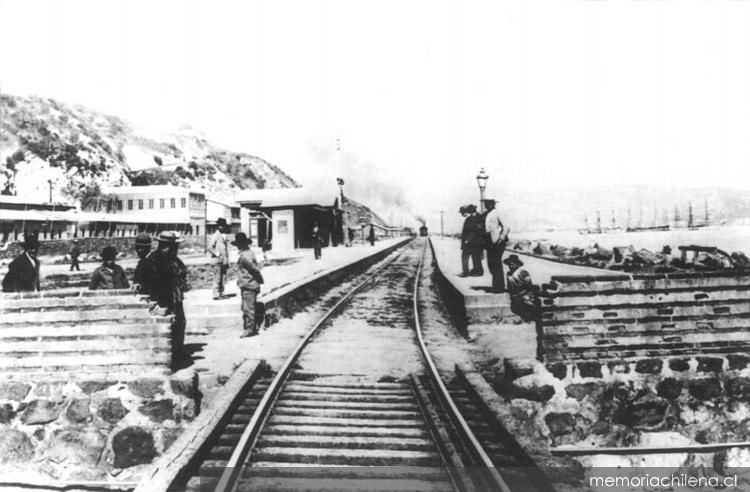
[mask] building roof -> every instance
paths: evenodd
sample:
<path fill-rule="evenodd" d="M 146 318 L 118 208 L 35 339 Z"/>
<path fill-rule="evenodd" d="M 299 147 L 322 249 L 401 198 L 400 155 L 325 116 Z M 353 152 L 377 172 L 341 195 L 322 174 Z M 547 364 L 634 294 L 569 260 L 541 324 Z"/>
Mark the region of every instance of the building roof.
<path fill-rule="evenodd" d="M 276 189 L 266 189 L 244 190 L 238 193 L 237 198 L 237 202 L 243 205 L 253 206 L 263 208 L 274 208 L 304 206 L 311 206 L 332 207 L 338 197 L 338 191 L 334 189 L 318 188 L 278 188 Z"/>
<path fill-rule="evenodd" d="M 205 195 L 205 191 L 197 188 L 182 187 L 169 184 L 164 185 L 129 186 L 112 186 L 103 188 L 103 193 L 111 194 L 150 193 L 184 192 L 199 193 Z"/>
<path fill-rule="evenodd" d="M 94 212 L 80 212 L 73 210 L 55 212 L 43 210 L 0 210 L 0 221 L 41 221 L 79 223 L 104 222 L 132 224 L 144 223 L 153 224 L 157 224 L 188 223 L 187 219 L 165 216 L 164 214 L 144 213 L 117 214 Z"/>
<path fill-rule="evenodd" d="M 71 205 L 67 205 L 62 203 L 53 203 L 37 201 L 32 199 L 27 198 L 14 195 L 0 195 L 0 203 L 15 204 L 25 204 L 31 206 L 37 206 L 49 208 L 50 207 L 57 207 L 64 210 L 68 209 L 73 208 Z"/>

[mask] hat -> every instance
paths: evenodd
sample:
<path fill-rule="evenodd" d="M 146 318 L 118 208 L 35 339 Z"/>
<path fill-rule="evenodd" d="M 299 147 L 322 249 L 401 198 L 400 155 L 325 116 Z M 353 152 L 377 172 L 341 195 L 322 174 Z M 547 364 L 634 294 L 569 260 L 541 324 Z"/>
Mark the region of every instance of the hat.
<path fill-rule="evenodd" d="M 516 254 L 511 254 L 502 262 L 505 264 L 509 266 L 513 264 L 520 266 L 523 266 L 523 262 L 520 259 Z"/>
<path fill-rule="evenodd" d="M 467 205 L 465 207 L 466 212 L 471 213 L 476 212 L 477 208 L 475 205 L 471 204 Z"/>
<path fill-rule="evenodd" d="M 461 214 L 467 213 L 467 206 L 460 206 L 459 211 L 460 215 Z"/>
<path fill-rule="evenodd" d="M 24 238 L 24 242 L 23 245 L 24 249 L 38 248 L 39 246 L 38 236 L 35 234 L 25 234 Z"/>
<path fill-rule="evenodd" d="M 240 232 L 240 233 L 235 234 L 235 240 L 230 243 L 235 246 L 247 245 L 252 244 L 252 240 L 247 237 L 245 233 Z"/>
<path fill-rule="evenodd" d="M 116 258 L 117 254 L 117 250 L 112 246 L 106 246 L 102 251 L 101 256 L 105 261 L 108 260 L 113 260 Z"/>
<path fill-rule="evenodd" d="M 494 205 L 495 203 L 496 205 L 496 200 L 492 198 L 485 198 L 481 200 L 483 203 L 488 204 L 490 203 Z"/>
<path fill-rule="evenodd" d="M 184 240 L 180 236 L 176 231 L 164 231 L 159 235 L 158 240 L 160 243 L 175 244 L 179 244 Z"/>
<path fill-rule="evenodd" d="M 139 233 L 135 240 L 135 245 L 136 247 L 141 246 L 149 246 L 150 248 L 152 241 L 151 237 L 148 233 L 144 232 L 140 232 L 142 233 Z"/>
<path fill-rule="evenodd" d="M 217 219 L 216 224 L 218 226 L 226 226 L 227 224 L 227 222 L 225 218 L 221 217 Z"/>

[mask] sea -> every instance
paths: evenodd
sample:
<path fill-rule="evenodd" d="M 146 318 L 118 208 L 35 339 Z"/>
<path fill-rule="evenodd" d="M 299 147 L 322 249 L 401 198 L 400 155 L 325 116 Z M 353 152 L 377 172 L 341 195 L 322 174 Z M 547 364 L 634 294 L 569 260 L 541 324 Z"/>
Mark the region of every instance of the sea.
<path fill-rule="evenodd" d="M 654 252 L 660 252 L 665 245 L 669 245 L 676 254 L 678 246 L 686 246 L 691 245 L 717 247 L 729 253 L 740 251 L 750 256 L 750 225 L 740 226 L 712 226 L 693 230 L 683 229 L 664 231 L 643 231 L 635 232 L 615 231 L 598 234 L 582 234 L 575 230 L 565 231 L 544 231 L 511 233 L 511 240 L 524 238 L 533 241 L 544 241 L 568 247 L 585 247 L 597 244 L 608 249 L 621 246 L 632 246 L 637 249 L 647 249 Z"/>

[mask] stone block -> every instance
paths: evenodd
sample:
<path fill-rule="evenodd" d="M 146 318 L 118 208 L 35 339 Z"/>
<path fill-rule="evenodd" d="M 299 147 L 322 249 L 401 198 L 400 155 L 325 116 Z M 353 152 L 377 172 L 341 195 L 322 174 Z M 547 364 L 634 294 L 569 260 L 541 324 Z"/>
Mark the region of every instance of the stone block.
<path fill-rule="evenodd" d="M 19 401 L 23 401 L 31 389 L 29 384 L 17 382 L 5 382 L 0 384 L 0 399 Z"/>
<path fill-rule="evenodd" d="M 729 396 L 743 400 L 747 400 L 750 395 L 750 378 L 744 377 L 736 377 L 738 378 L 729 379 L 726 383 L 726 391 Z"/>
<path fill-rule="evenodd" d="M 142 427 L 131 426 L 125 428 L 117 433 L 112 440 L 112 449 L 114 453 L 114 466 L 117 468 L 126 468 L 137 465 L 150 463 L 156 455 L 156 451 L 152 434 Z"/>
<path fill-rule="evenodd" d="M 557 362 L 555 363 L 551 363 L 546 365 L 546 369 L 556 378 L 561 380 L 565 378 L 567 374 L 567 365 L 561 362 Z"/>
<path fill-rule="evenodd" d="M 161 394 L 164 394 L 164 382 L 162 379 L 154 378 L 144 378 L 142 379 L 138 379 L 128 382 L 128 389 L 137 396 L 149 399 Z"/>
<path fill-rule="evenodd" d="M 612 361 L 607 363 L 608 368 L 611 374 L 628 374 L 630 371 L 630 366 L 628 362 L 622 361 Z"/>
<path fill-rule="evenodd" d="M 13 409 L 12 405 L 7 403 L 0 405 L 0 423 L 4 424 L 8 424 L 12 420 L 15 415 L 15 411 Z"/>
<path fill-rule="evenodd" d="M 173 402 L 171 399 L 165 399 L 163 400 L 151 401 L 139 406 L 138 411 L 149 418 L 152 422 L 162 422 L 169 419 L 174 419 Z"/>
<path fill-rule="evenodd" d="M 580 377 L 585 378 L 587 377 L 602 378 L 601 363 L 595 362 L 578 362 L 577 365 Z"/>
<path fill-rule="evenodd" d="M 49 445 L 44 454 L 45 458 L 54 461 L 64 461 L 68 464 L 81 464 L 95 467 L 104 448 L 106 443 L 106 438 L 94 429 L 57 429 L 52 434 L 49 441 Z"/>
<path fill-rule="evenodd" d="M 115 384 L 117 384 L 116 381 L 102 380 L 89 380 L 85 381 L 79 382 L 77 384 L 84 394 L 90 394 L 104 390 Z"/>
<path fill-rule="evenodd" d="M 127 415 L 128 411 L 123 405 L 119 398 L 105 398 L 100 404 L 97 410 L 97 415 L 106 422 L 114 425 Z"/>
<path fill-rule="evenodd" d="M 724 360 L 720 358 L 712 357 L 697 357 L 698 364 L 697 371 L 700 372 L 710 372 L 717 373 L 722 371 Z"/>
<path fill-rule="evenodd" d="M 636 362 L 635 371 L 640 374 L 658 374 L 661 372 L 663 365 L 663 361 L 659 359 L 641 359 Z"/>
<path fill-rule="evenodd" d="M 514 383 L 507 383 L 501 388 L 501 392 L 509 399 L 525 399 L 542 403 L 547 401 L 553 397 L 555 392 L 554 388 L 550 385 L 532 385 L 524 386 Z"/>
<path fill-rule="evenodd" d="M 199 382 L 199 376 L 197 372 L 192 370 L 190 371 L 181 371 L 173 375 L 170 379 L 170 386 L 174 394 L 183 395 L 189 398 L 196 398 L 200 397 Z"/>
<path fill-rule="evenodd" d="M 0 430 L 0 463 L 21 463 L 30 461 L 34 455 L 34 445 L 28 435 L 18 430 L 10 428 L 4 428 Z"/>
<path fill-rule="evenodd" d="M 690 393 L 695 399 L 704 401 L 713 399 L 721 395 L 722 390 L 720 381 L 715 378 L 706 378 L 702 379 L 690 380 L 688 384 L 688 389 Z"/>
<path fill-rule="evenodd" d="M 570 384 L 565 388 L 567 396 L 576 399 L 577 401 L 581 401 L 588 396 L 595 400 L 599 398 L 604 390 L 606 384 L 599 382 L 586 382 L 588 383 L 576 384 Z"/>
<path fill-rule="evenodd" d="M 675 359 L 669 359 L 669 366 L 672 371 L 681 372 L 688 371 L 690 367 L 688 359 L 680 358 Z"/>
<path fill-rule="evenodd" d="M 551 412 L 544 416 L 545 422 L 550 432 L 554 436 L 560 436 L 573 433 L 576 429 L 577 416 L 570 413 L 565 413 Z"/>
<path fill-rule="evenodd" d="M 668 406 L 667 401 L 651 393 L 647 393 L 636 400 L 625 406 L 615 413 L 614 421 L 637 429 L 652 429 L 659 426 L 664 423 Z"/>
<path fill-rule="evenodd" d="M 23 423 L 29 425 L 47 424 L 57 419 L 60 415 L 62 406 L 54 401 L 42 399 L 31 401 L 21 417 Z"/>
<path fill-rule="evenodd" d="M 503 362 L 505 375 L 508 380 L 513 380 L 534 373 L 535 367 L 539 363 L 534 360 L 514 358 L 505 358 Z"/>
<path fill-rule="evenodd" d="M 742 354 L 728 354 L 727 358 L 730 370 L 740 370 L 745 369 L 750 362 L 750 356 Z"/>
<path fill-rule="evenodd" d="M 71 422 L 80 423 L 87 421 L 91 418 L 90 403 L 90 398 L 80 398 L 78 399 L 73 399 L 66 410 L 66 416 Z"/>
<path fill-rule="evenodd" d="M 684 384 L 682 380 L 677 379 L 669 377 L 662 380 L 657 384 L 657 395 L 664 398 L 671 400 L 677 399 L 681 395 Z"/>
<path fill-rule="evenodd" d="M 64 381 L 47 381 L 43 382 L 38 382 L 34 389 L 34 396 L 36 397 L 58 399 L 62 397 L 64 389 L 67 383 Z"/>

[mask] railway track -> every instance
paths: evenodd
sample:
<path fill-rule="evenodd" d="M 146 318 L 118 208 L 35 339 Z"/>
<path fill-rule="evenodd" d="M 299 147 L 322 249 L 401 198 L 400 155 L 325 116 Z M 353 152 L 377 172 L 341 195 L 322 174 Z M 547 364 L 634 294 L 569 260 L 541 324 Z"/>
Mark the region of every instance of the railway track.
<path fill-rule="evenodd" d="M 488 419 L 480 401 L 458 378 L 446 385 L 441 379 L 422 339 L 417 303 L 418 283 L 425 250 L 423 242 L 413 242 L 380 266 L 339 301 L 308 333 L 276 374 L 256 372 L 240 393 L 182 481 L 169 490 L 211 491 L 278 490 L 362 490 L 467 491 L 476 490 L 527 491 L 552 490 L 536 469 L 528 468 L 511 437 Z M 497 466 L 512 466 L 511 470 L 499 470 Z"/>

